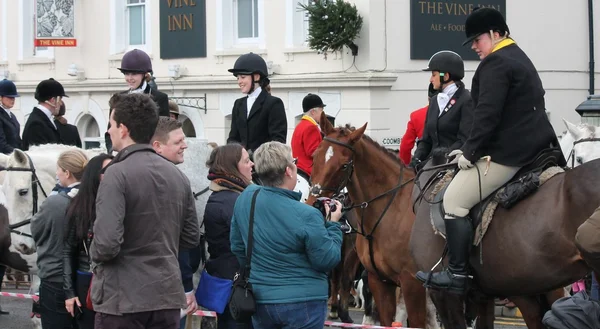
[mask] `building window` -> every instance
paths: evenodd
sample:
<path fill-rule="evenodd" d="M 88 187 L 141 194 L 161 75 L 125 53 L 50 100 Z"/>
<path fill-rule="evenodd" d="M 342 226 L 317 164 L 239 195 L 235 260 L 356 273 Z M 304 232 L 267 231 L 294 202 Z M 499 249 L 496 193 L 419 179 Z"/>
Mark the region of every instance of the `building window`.
<path fill-rule="evenodd" d="M 307 5 L 310 0 L 286 0 L 286 48 L 298 48 L 307 47 L 308 43 L 307 41 L 309 28 L 309 19 L 306 11 L 300 7 L 300 4 Z"/>
<path fill-rule="evenodd" d="M 114 14 L 110 16 L 110 32 L 111 36 L 110 49 L 110 54 L 120 54 L 135 48 L 141 49 L 149 53 L 151 52 L 150 46 L 151 42 L 151 15 L 150 11 L 151 7 L 151 0 L 111 0 L 110 5 L 110 11 Z"/>
<path fill-rule="evenodd" d="M 182 129 L 184 133 L 185 136 L 189 138 L 195 138 L 196 136 L 196 132 L 194 126 L 192 122 L 188 117 L 183 114 L 180 114 L 179 118 L 178 116 L 178 121 L 182 122 Z"/>
<path fill-rule="evenodd" d="M 129 31 L 128 36 L 129 36 L 128 43 L 130 45 L 145 45 L 145 0 L 127 0 L 127 26 L 129 27 Z"/>
<path fill-rule="evenodd" d="M 19 25 L 19 58 L 20 60 L 32 58 L 54 58 L 54 47 L 34 47 L 36 19 L 36 10 L 37 1 L 21 1 L 20 6 Z"/>
<path fill-rule="evenodd" d="M 234 14 L 236 26 L 236 42 L 255 41 L 259 37 L 258 24 L 258 0 L 234 0 Z"/>
<path fill-rule="evenodd" d="M 93 116 L 86 114 L 79 119 L 77 126 L 81 136 L 82 136 L 82 140 L 83 148 L 86 149 L 97 148 L 101 147 L 104 141 L 103 137 L 100 133 L 100 130 L 97 122 Z"/>
<path fill-rule="evenodd" d="M 217 50 L 222 50 L 237 47 L 246 47 L 250 45 L 263 49 L 265 39 L 263 14 L 264 10 L 264 0 L 221 0 L 217 2 L 216 14 L 217 20 L 216 24 L 217 40 L 216 39 Z"/>

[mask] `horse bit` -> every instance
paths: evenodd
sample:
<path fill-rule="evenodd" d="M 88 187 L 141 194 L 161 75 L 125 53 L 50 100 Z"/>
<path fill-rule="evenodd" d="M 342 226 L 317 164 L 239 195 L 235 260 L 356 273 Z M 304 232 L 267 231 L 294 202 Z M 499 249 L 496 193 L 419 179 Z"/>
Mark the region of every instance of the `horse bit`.
<path fill-rule="evenodd" d="M 32 206 L 32 216 L 36 214 L 38 210 L 38 192 L 37 187 L 39 186 L 44 196 L 44 197 L 48 197 L 36 173 L 36 170 L 34 166 L 30 156 L 25 153 L 28 159 L 30 167 L 28 168 L 20 168 L 14 167 L 0 168 L 0 171 L 30 172 L 31 172 L 31 176 L 32 184 L 31 182 L 32 198 L 33 199 Z M 31 223 L 31 218 L 30 218 L 11 225 L 10 223 L 9 228 L 11 232 L 26 237 L 33 238 L 31 234 L 25 233 L 17 229 L 27 225 Z"/>

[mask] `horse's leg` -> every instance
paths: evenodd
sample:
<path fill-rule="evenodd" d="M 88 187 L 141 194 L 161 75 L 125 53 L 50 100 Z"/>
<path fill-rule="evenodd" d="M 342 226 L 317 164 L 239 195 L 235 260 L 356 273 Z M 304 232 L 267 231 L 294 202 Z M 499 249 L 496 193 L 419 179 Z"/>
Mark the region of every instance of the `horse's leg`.
<path fill-rule="evenodd" d="M 406 309 L 409 323 L 403 323 L 403 325 L 418 328 L 425 328 L 427 315 L 426 306 L 426 298 L 427 300 L 426 290 L 423 286 L 422 283 L 417 280 L 408 272 L 403 272 L 400 277 L 402 292 L 406 306 Z"/>
<path fill-rule="evenodd" d="M 338 319 L 338 306 L 339 282 L 339 278 L 341 270 L 342 262 L 331 271 L 331 275 L 329 280 L 330 288 L 330 301 L 331 299 L 329 318 L 332 319 Z"/>
<path fill-rule="evenodd" d="M 391 326 L 392 322 L 393 322 L 396 308 L 395 297 L 395 293 L 396 285 L 392 284 L 384 283 L 379 279 L 377 275 L 369 272 L 369 285 L 376 303 L 381 326 Z"/>
<path fill-rule="evenodd" d="M 510 297 L 510 300 L 518 307 L 522 314 L 528 329 L 544 329 L 545 327 L 542 322 L 545 311 L 542 306 L 537 296 L 520 296 L 516 297 Z"/>
<path fill-rule="evenodd" d="M 343 262 L 344 266 L 340 276 L 340 298 L 339 305 L 338 314 L 342 322 L 347 323 L 353 323 L 353 321 L 349 314 L 348 309 L 348 302 L 350 298 L 350 289 L 351 291 L 355 275 L 358 269 L 360 262 L 357 254 L 354 249 L 350 246 L 345 257 Z"/>
<path fill-rule="evenodd" d="M 469 307 L 473 307 L 476 315 L 476 322 L 472 326 L 478 329 L 494 329 L 495 311 L 495 306 L 494 299 L 484 299 L 479 301 L 467 301 Z"/>
<path fill-rule="evenodd" d="M 435 305 L 440 317 L 443 327 L 443 328 L 454 329 L 466 329 L 466 324 L 464 314 L 464 303 L 465 299 L 463 296 L 449 293 L 442 291 L 430 289 L 430 295 Z"/>

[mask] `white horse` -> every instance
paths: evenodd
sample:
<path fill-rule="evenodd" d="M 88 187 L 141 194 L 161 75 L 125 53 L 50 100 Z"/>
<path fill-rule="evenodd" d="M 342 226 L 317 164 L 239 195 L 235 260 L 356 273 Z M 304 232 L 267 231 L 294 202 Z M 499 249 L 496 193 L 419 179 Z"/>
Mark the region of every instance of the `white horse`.
<path fill-rule="evenodd" d="M 17 250 L 24 254 L 32 254 L 36 249 L 31 234 L 29 222 L 42 203 L 51 192 L 56 183 L 56 163 L 60 154 L 65 151 L 79 148 L 72 146 L 53 144 L 35 146 L 25 152 L 17 149 L 9 155 L 0 155 L 0 165 L 4 168 L 4 180 L 2 186 L 7 201 L 6 205 L 9 215 L 9 222 L 14 229 L 11 236 L 12 244 Z M 83 150 L 90 159 L 105 150 L 99 149 Z"/>
<path fill-rule="evenodd" d="M 600 138 L 600 127 L 582 123 L 576 125 L 563 119 L 567 129 L 560 142 L 561 147 L 569 166 L 577 166 L 595 159 L 600 158 Z"/>

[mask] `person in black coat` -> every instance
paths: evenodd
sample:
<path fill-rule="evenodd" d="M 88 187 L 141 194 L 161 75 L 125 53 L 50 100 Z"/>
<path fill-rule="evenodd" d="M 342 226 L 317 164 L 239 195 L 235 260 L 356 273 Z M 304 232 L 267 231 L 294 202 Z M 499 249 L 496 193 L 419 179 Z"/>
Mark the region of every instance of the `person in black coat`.
<path fill-rule="evenodd" d="M 231 129 L 226 143 L 238 142 L 250 152 L 252 152 L 265 142 L 276 141 L 287 143 L 287 120 L 284 105 L 281 99 L 273 96 L 263 88 L 269 87 L 268 71 L 266 63 L 260 56 L 253 53 L 249 53 L 239 57 L 234 64 L 234 68 L 228 70 L 236 77 L 241 91 L 248 96 L 236 100 L 232 110 Z"/>
<path fill-rule="evenodd" d="M 22 143 L 20 135 L 20 125 L 14 114 L 10 111 L 14 105 L 16 97 L 21 97 L 18 93 L 15 85 L 12 81 L 4 79 L 5 80 L 0 81 L 0 153 L 9 154 L 16 148 L 20 148 Z"/>
<path fill-rule="evenodd" d="M 62 103 L 62 97 L 68 97 L 65 93 L 63 86 L 56 80 L 51 78 L 40 82 L 36 88 L 35 94 L 35 98 L 39 103 L 33 110 L 29 116 L 24 128 L 22 142 L 22 149 L 26 151 L 31 145 L 56 144 L 61 143 L 60 134 L 52 117 L 58 112 Z"/>
<path fill-rule="evenodd" d="M 410 166 L 416 169 L 421 162 L 429 158 L 433 150 L 441 148 L 452 150 L 460 148 L 468 137 L 472 127 L 473 105 L 470 94 L 462 81 L 464 74 L 464 63 L 460 55 L 451 51 L 440 51 L 432 56 L 425 71 L 431 71 L 430 82 L 438 93 L 430 99 L 422 137 L 418 144 Z"/>
<path fill-rule="evenodd" d="M 464 44 L 471 43 L 481 60 L 472 80 L 472 95 L 474 107 L 473 125 L 469 136 L 462 146 L 449 154 L 455 156 L 460 170 L 455 176 L 446 191 L 443 203 L 445 214 L 449 265 L 447 269 L 431 274 L 418 271 L 417 278 L 433 289 L 445 289 L 456 294 L 464 294 L 469 281 L 468 262 L 473 236 L 473 229 L 469 214 L 470 209 L 506 183 L 523 167 L 531 163 L 540 152 L 551 147 L 559 147 L 556 135 L 545 112 L 544 91 L 541 80 L 533 63 L 509 36 L 509 29 L 501 13 L 493 8 L 482 8 L 473 11 L 467 18 L 465 25 L 467 39 Z M 563 158 L 559 165 L 566 164 Z M 481 159 L 489 155 L 491 159 Z"/>
<path fill-rule="evenodd" d="M 120 93 L 122 94 L 139 93 L 149 95 L 155 102 L 158 106 L 159 112 L 159 116 L 170 116 L 168 98 L 167 94 L 161 92 L 151 86 L 152 76 L 153 69 L 151 59 L 144 51 L 137 49 L 133 49 L 123 55 L 120 70 L 123 74 L 129 89 Z M 106 147 L 109 153 L 112 151 L 112 143 L 109 135 L 106 131 L 105 138 Z M 107 131 L 110 127 L 110 122 L 107 129 Z M 112 111 L 110 108 L 109 115 Z"/>
<path fill-rule="evenodd" d="M 55 116 L 54 121 L 59 132 L 60 136 L 61 144 L 75 146 L 81 149 L 82 145 L 80 135 L 78 129 L 75 125 L 69 124 L 64 116 L 66 112 L 66 107 L 63 101 L 60 108 L 59 113 Z"/>
<path fill-rule="evenodd" d="M 205 235 L 210 256 L 205 268 L 209 275 L 225 279 L 233 280 L 234 276 L 239 269 L 239 264 L 235 255 L 231 252 L 230 241 L 230 229 L 234 206 L 239 195 L 251 181 L 253 164 L 247 151 L 240 144 L 234 143 L 218 147 L 213 150 L 207 163 L 209 170 L 208 178 L 211 182 L 209 187 L 212 192 L 207 202 L 204 215 Z M 219 314 L 217 321 L 218 329 L 251 328 L 251 323 L 244 324 L 238 323 L 232 318 L 227 307 L 223 314 Z"/>

